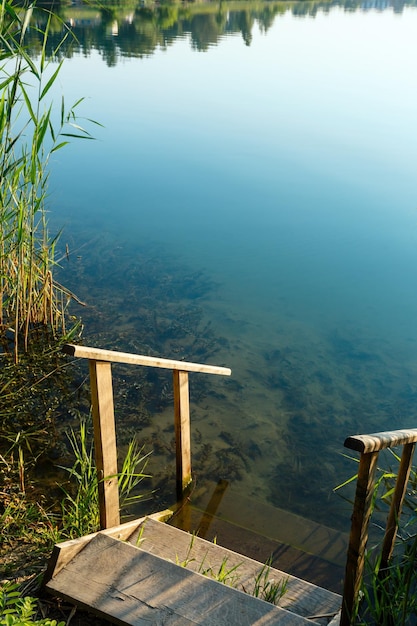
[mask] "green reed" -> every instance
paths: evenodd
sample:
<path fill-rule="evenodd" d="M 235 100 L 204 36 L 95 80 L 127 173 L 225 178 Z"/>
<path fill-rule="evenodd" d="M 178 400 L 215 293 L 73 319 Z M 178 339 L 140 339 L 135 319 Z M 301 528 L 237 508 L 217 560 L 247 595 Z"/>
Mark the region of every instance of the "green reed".
<path fill-rule="evenodd" d="M 29 457 L 32 448 L 29 435 L 18 436 L 11 440 L 9 449 L 0 458 L 0 558 L 4 580 L 0 581 L 0 625 L 32 625 L 57 626 L 56 620 L 39 619 L 38 601 L 39 583 L 54 544 L 61 541 L 78 537 L 99 530 L 99 511 L 97 475 L 94 461 L 92 438 L 89 431 L 89 418 L 80 417 L 79 430 L 70 430 L 68 437 L 74 460 L 71 466 L 63 468 L 68 474 L 68 480 L 61 487 L 63 495 L 62 501 L 49 500 L 43 495 L 36 492 L 35 484 L 29 477 L 25 479 L 25 459 Z M 121 469 L 118 475 L 120 498 L 122 508 L 144 497 L 144 492 L 138 493 L 137 487 L 148 475 L 144 473 L 149 455 L 132 440 L 121 462 Z"/>
<path fill-rule="evenodd" d="M 61 47 L 70 33 L 62 25 L 64 34 L 51 56 L 47 57 L 46 51 L 52 21 L 60 18 L 45 10 L 46 20 L 44 27 L 34 17 L 34 4 L 19 6 L 12 0 L 0 0 L 0 296 L 0 328 L 13 334 L 14 359 L 18 360 L 19 344 L 27 351 L 30 331 L 39 326 L 48 327 L 54 336 L 60 331 L 65 331 L 65 309 L 72 294 L 56 282 L 53 275 L 56 264 L 56 247 L 58 236 L 51 236 L 48 229 L 46 208 L 50 157 L 67 144 L 70 137 L 91 138 L 88 132 L 77 124 L 76 110 L 82 100 L 78 101 L 67 110 L 63 97 L 58 112 L 54 108 L 51 94 L 62 66 L 62 60 L 58 62 Z M 25 36 L 29 27 L 41 34 L 41 44 L 37 60 L 31 58 L 26 51 Z"/>
<path fill-rule="evenodd" d="M 30 456 L 30 445 L 24 436 L 14 438 L 5 454 L 0 454 L 0 476 L 3 487 L 0 493 L 1 498 L 0 515 L 0 555 L 2 549 L 23 543 L 30 545 L 28 560 L 38 561 L 48 557 L 53 545 L 57 542 L 82 536 L 100 530 L 99 516 L 98 481 L 93 451 L 93 438 L 89 429 L 90 418 L 80 416 L 78 429 L 68 431 L 68 439 L 72 453 L 73 463 L 68 467 L 61 467 L 68 475 L 68 479 L 59 486 L 63 495 L 62 499 L 50 501 L 44 496 L 35 493 L 35 485 L 30 479 L 24 480 L 26 458 Z M 152 494 L 138 489 L 143 481 L 150 477 L 145 471 L 149 456 L 133 439 L 120 462 L 120 470 L 117 476 L 120 498 L 120 506 L 123 513 L 132 504 Z"/>
<path fill-rule="evenodd" d="M 62 528 L 61 535 L 67 538 L 73 538 L 92 533 L 100 529 L 98 491 L 98 481 L 94 458 L 93 442 L 88 430 L 88 423 L 86 419 L 80 418 L 78 433 L 71 429 L 68 435 L 69 441 L 75 460 L 71 468 L 61 468 L 68 472 L 69 480 L 66 487 L 62 486 L 65 497 L 62 503 Z M 120 471 L 117 475 L 119 491 L 120 506 L 122 510 L 148 495 L 136 490 L 143 480 L 150 477 L 145 471 L 149 457 L 133 438 L 129 444 L 122 463 Z"/>

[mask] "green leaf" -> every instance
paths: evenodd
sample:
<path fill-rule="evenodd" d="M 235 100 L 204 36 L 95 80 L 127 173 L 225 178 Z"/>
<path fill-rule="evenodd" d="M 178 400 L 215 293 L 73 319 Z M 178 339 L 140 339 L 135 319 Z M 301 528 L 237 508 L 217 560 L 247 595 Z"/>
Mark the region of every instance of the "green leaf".
<path fill-rule="evenodd" d="M 52 140 L 55 144 L 56 138 L 54 128 L 51 121 L 49 119 L 49 128 L 52 139 Z"/>
<path fill-rule="evenodd" d="M 22 25 L 21 34 L 21 41 L 23 41 L 25 34 L 31 20 L 33 11 L 33 5 L 30 5 L 28 9 L 25 11 L 24 20 Z"/>
<path fill-rule="evenodd" d="M 94 140 L 94 137 L 90 136 L 77 134 L 73 133 L 61 133 L 62 136 L 70 137 L 79 139 L 83 139 Z"/>
<path fill-rule="evenodd" d="M 333 491 L 336 491 L 347 485 L 351 483 L 357 479 L 358 475 L 356 474 L 334 488 Z"/>
<path fill-rule="evenodd" d="M 36 127 L 37 123 L 37 119 L 33 109 L 31 101 L 27 92 L 22 83 L 21 86 L 21 90 L 28 110 L 32 120 Z"/>
<path fill-rule="evenodd" d="M 105 126 L 99 122 L 90 118 L 83 118 L 87 121 L 100 127 L 105 128 Z"/>
<path fill-rule="evenodd" d="M 51 113 L 52 103 L 48 110 L 40 121 L 38 125 L 36 143 L 36 153 L 38 154 L 41 147 L 47 130 L 49 126 L 50 115 Z"/>
<path fill-rule="evenodd" d="M 17 14 L 14 10 L 13 6 L 8 2 L 3 2 L 2 5 L 5 10 L 10 16 L 13 20 L 19 22 L 19 18 Z"/>
<path fill-rule="evenodd" d="M 51 154 L 56 151 L 69 144 L 71 142 L 65 141 L 64 141 L 55 146 L 51 149 Z"/>
<path fill-rule="evenodd" d="M 64 98 L 62 95 L 61 106 L 61 126 L 63 126 L 65 122 L 65 109 Z"/>
<path fill-rule="evenodd" d="M 35 64 L 33 60 L 31 58 L 22 47 L 20 48 L 19 49 L 19 55 L 22 57 L 29 67 L 31 71 L 36 77 L 39 81 L 41 78 L 38 69 Z"/>
<path fill-rule="evenodd" d="M 13 81 L 14 77 L 12 76 L 10 76 L 2 82 L 0 82 L 0 90 L 2 90 L 3 91 L 8 84 Z"/>
<path fill-rule="evenodd" d="M 58 67 L 53 74 L 42 91 L 39 100 L 41 101 L 48 92 L 54 83 L 61 69 L 63 62 L 64 61 L 61 61 L 58 66 Z"/>

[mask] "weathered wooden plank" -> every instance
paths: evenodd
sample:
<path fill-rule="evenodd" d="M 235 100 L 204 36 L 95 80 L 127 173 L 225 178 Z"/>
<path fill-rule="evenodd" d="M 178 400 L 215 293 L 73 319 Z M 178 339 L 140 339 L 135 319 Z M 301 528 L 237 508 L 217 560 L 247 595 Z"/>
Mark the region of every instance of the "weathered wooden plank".
<path fill-rule="evenodd" d="M 48 563 L 48 566 L 43 579 L 42 586 L 43 586 L 75 557 L 98 533 L 96 532 L 74 539 L 65 541 L 55 545 L 51 556 Z M 173 514 L 173 510 L 169 509 L 164 510 L 145 517 L 138 518 L 114 527 L 100 531 L 102 533 L 125 542 L 139 526 L 146 519 L 152 519 L 161 522 L 167 521 Z"/>
<path fill-rule="evenodd" d="M 174 417 L 176 454 L 176 487 L 178 499 L 181 499 L 183 492 L 192 480 L 191 471 L 191 445 L 190 422 L 189 393 L 188 376 L 188 372 L 173 370 Z"/>
<path fill-rule="evenodd" d="M 368 453 L 381 450 L 387 448 L 410 443 L 417 442 L 417 429 L 409 429 L 405 430 L 400 430 L 383 432 L 364 435 L 357 435 L 348 437 L 344 442 L 344 446 L 350 449 L 363 453 Z"/>
<path fill-rule="evenodd" d="M 114 623 L 129 626 L 192 626 L 200 625 L 209 626 L 262 626 L 306 626 L 312 622 L 289 612 L 166 561 L 154 555 L 99 533 L 80 553 L 47 584 L 46 589 L 91 610 Z"/>
<path fill-rule="evenodd" d="M 198 572 L 206 571 L 214 576 L 221 572 L 229 571 L 228 584 L 252 594 L 255 587 L 255 580 L 264 566 L 260 563 L 243 555 L 180 530 L 174 527 L 147 518 L 140 527 L 132 533 L 128 541 L 135 544 L 139 540 L 139 547 L 144 550 L 163 558 L 185 565 L 187 569 Z M 327 614 L 335 614 L 341 608 L 341 596 L 276 569 L 270 568 L 267 580 L 277 582 L 288 579 L 287 591 L 280 601 L 279 606 L 296 614 L 306 617 Z"/>
<path fill-rule="evenodd" d="M 93 361 L 89 360 L 94 436 L 94 443 L 96 466 L 98 477 L 98 484 L 100 515 L 100 525 L 102 529 L 120 525 L 118 481 L 117 452 L 115 426 L 111 367 L 111 363 Z"/>
<path fill-rule="evenodd" d="M 62 349 L 65 353 L 78 358 L 85 358 L 90 360 L 139 365 L 155 367 L 175 370 L 213 374 L 230 376 L 232 371 L 228 368 L 211 365 L 200 364 L 148 356 L 133 354 L 71 344 L 65 344 Z"/>

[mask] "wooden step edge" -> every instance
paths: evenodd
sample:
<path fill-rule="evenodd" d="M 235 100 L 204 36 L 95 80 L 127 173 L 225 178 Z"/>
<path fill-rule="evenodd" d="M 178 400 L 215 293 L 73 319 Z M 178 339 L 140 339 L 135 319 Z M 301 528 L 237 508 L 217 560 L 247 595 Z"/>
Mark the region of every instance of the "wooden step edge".
<path fill-rule="evenodd" d="M 173 537 L 176 534 L 189 544 L 186 550 L 189 550 L 190 561 L 193 561 L 193 555 L 199 545 L 207 552 L 216 552 L 220 553 L 224 556 L 229 556 L 237 561 L 241 561 L 255 568 L 264 568 L 266 564 L 242 553 L 222 545 L 199 536 L 199 535 L 162 522 L 162 524 Z M 141 541 L 146 538 L 146 528 L 149 527 L 149 519 L 159 523 L 162 520 L 156 520 L 150 516 L 145 516 L 136 527 L 132 528 L 132 532 L 125 540 L 132 545 L 145 551 L 153 551 L 147 549 L 145 544 L 142 545 Z M 317 588 L 321 589 L 333 597 L 341 598 L 340 594 L 326 589 L 308 581 L 279 569 L 271 565 L 270 567 L 271 573 L 302 583 L 311 588 Z M 174 562 L 171 557 L 157 555 Z M 153 525 L 151 521 L 151 528 L 153 527 L 157 530 L 159 524 Z"/>
<path fill-rule="evenodd" d="M 209 540 L 199 536 L 198 534 L 190 532 L 169 524 L 164 524 L 173 533 L 178 533 L 183 539 L 187 538 L 188 543 L 193 543 L 194 545 L 190 551 L 190 555 L 194 552 L 197 545 L 207 546 L 207 550 L 213 550 L 220 551 L 225 555 L 229 555 L 237 560 L 242 560 L 253 566 L 263 567 L 267 564 L 221 544 Z M 270 568 L 271 572 L 302 583 L 312 589 L 317 588 L 322 590 L 332 597 L 341 599 L 342 596 L 338 593 L 316 584 L 271 565 Z M 156 519 L 150 516 L 146 516 L 140 522 L 132 531 L 131 535 L 125 539 L 127 542 L 146 551 L 146 546 L 145 548 L 137 543 L 141 533 L 138 527 L 142 526 L 143 530 L 144 538 L 146 538 L 146 525 L 148 520 L 152 520 L 155 522 L 163 522 L 165 521 Z M 156 523 L 155 527 L 159 527 Z"/>
<path fill-rule="evenodd" d="M 100 533 L 125 542 L 148 517 L 156 521 L 165 522 L 171 518 L 174 512 L 172 509 L 167 509 L 158 512 L 132 520 L 111 528 L 95 532 L 75 539 L 69 540 L 55 544 L 50 558 L 40 587 L 44 589 L 48 582 L 62 570 L 62 568 L 90 543 L 90 541 Z"/>
<path fill-rule="evenodd" d="M 262 516 L 258 516 L 256 507 L 252 508 L 251 524 L 243 523 L 235 517 L 236 511 L 225 497 L 214 518 L 231 525 L 240 528 L 256 533 L 261 537 L 287 545 L 302 552 L 339 566 L 340 564 L 345 562 L 349 537 L 347 533 L 338 530 L 313 521 L 300 515 L 269 505 L 261 504 L 260 507 L 263 512 Z M 271 527 L 270 520 L 266 528 L 264 514 L 267 509 L 276 513 L 280 518 L 288 520 L 284 525 L 283 521 L 276 526 L 282 530 L 277 534 Z M 191 501 L 190 507 L 203 518 L 207 512 L 199 505 Z M 286 528 L 293 528 L 300 526 L 305 527 L 298 535 L 298 539 L 294 541 L 294 532 L 288 533 Z M 241 497 L 241 502 L 246 502 L 245 498 Z"/>
<path fill-rule="evenodd" d="M 205 558 L 209 555 L 208 563 L 213 566 L 212 558 L 217 558 L 214 569 L 227 557 L 232 566 L 238 563 L 242 568 L 243 575 L 242 586 L 248 582 L 248 575 L 252 570 L 254 577 L 266 564 L 243 554 L 168 524 L 162 524 L 155 520 L 145 518 L 141 524 L 133 531 L 127 542 L 137 548 L 178 565 L 177 561 L 169 552 L 174 545 L 176 549 L 185 550 L 190 561 L 190 566 L 185 569 L 199 573 L 194 567 L 200 560 L 200 552 L 205 554 Z M 317 614 L 326 613 L 328 620 L 339 611 L 342 601 L 342 596 L 335 592 L 288 573 L 270 565 L 268 574 L 272 580 L 288 580 L 288 591 L 281 600 L 279 607 L 309 619 L 317 619 Z M 165 531 L 169 534 L 166 537 L 165 544 L 169 549 L 163 548 Z M 148 536 L 151 542 L 147 547 L 146 540 Z M 175 544 L 177 536 L 179 543 Z"/>

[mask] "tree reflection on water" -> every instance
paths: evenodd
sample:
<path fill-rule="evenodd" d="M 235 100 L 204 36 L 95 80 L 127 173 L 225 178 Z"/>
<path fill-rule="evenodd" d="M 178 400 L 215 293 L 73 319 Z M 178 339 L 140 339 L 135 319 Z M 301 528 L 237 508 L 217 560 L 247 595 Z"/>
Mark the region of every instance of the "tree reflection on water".
<path fill-rule="evenodd" d="M 267 32 L 277 16 L 288 12 L 297 17 L 314 17 L 319 13 L 328 12 L 336 7 L 343 8 L 346 12 L 375 9 L 380 10 L 391 9 L 400 14 L 406 6 L 415 6 L 417 1 L 406 2 L 402 0 L 374 0 L 364 1 L 346 0 L 346 2 L 231 2 L 192 4 L 182 3 L 166 4 L 138 2 L 128 3 L 124 2 L 117 6 L 117 2 L 102 2 L 98 8 L 82 5 L 53 7 L 63 22 L 55 21 L 55 32 L 48 43 L 51 56 L 61 38 L 63 29 L 70 27 L 76 38 L 61 48 L 59 54 L 69 57 L 77 53 L 89 54 L 96 49 L 109 66 L 115 66 L 119 58 L 144 57 L 151 55 L 158 49 L 167 49 L 176 39 L 188 37 L 194 50 L 203 51 L 219 44 L 226 35 L 241 35 L 246 45 L 251 45 L 253 27 L 257 27 L 262 32 Z M 39 49 L 36 32 L 32 29 L 27 37 L 31 53 L 36 54 Z M 46 19 L 42 12 L 38 20 Z"/>

